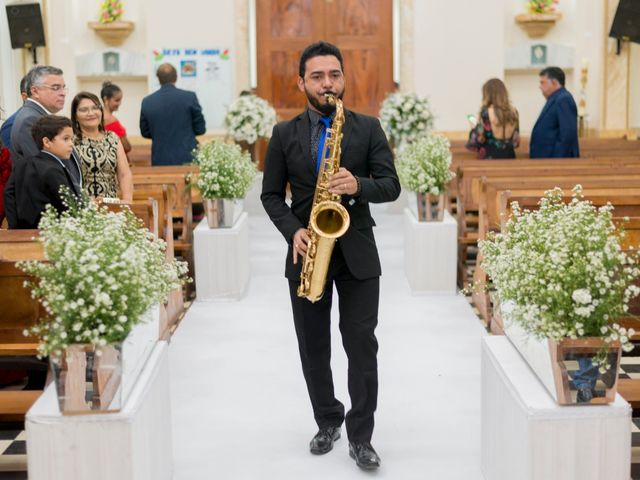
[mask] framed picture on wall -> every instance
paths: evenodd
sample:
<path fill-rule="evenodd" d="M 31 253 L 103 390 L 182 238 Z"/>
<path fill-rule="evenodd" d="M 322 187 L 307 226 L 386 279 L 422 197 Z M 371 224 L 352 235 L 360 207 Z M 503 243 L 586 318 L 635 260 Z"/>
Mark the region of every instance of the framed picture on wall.
<path fill-rule="evenodd" d="M 103 71 L 106 73 L 120 73 L 120 53 L 113 51 L 107 51 L 103 53 Z"/>
<path fill-rule="evenodd" d="M 531 46 L 531 50 L 530 61 L 531 65 L 537 65 L 535 66 L 543 65 L 547 65 L 547 45 L 541 44 L 535 44 Z"/>

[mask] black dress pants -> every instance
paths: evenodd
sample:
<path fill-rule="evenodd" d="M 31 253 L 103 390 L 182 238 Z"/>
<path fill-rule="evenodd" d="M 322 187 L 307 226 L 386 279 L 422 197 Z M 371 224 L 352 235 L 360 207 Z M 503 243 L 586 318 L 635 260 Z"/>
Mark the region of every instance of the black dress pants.
<path fill-rule="evenodd" d="M 378 389 L 377 366 L 377 355 L 378 345 L 374 331 L 377 325 L 379 294 L 379 277 L 359 281 L 353 277 L 347 267 L 338 244 L 336 244 L 330 265 L 323 297 L 316 304 L 297 296 L 298 281 L 289 281 L 294 321 L 303 371 L 316 422 L 320 428 L 330 426 L 340 426 L 345 420 L 348 439 L 352 442 L 370 442 L 373 431 Z M 331 366 L 331 322 L 330 318 L 334 283 L 338 294 L 340 319 L 339 324 L 343 344 L 348 360 L 348 388 L 351 401 L 351 408 L 345 417 L 343 404 L 335 397 Z"/>

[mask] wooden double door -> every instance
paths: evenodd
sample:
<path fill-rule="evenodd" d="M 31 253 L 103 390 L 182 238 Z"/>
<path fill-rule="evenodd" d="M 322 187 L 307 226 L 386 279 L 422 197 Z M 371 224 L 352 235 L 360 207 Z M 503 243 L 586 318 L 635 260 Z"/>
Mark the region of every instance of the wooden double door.
<path fill-rule="evenodd" d="M 256 0 L 257 72 L 257 94 L 272 103 L 281 119 L 289 119 L 301 111 L 306 105 L 306 97 L 298 89 L 296 83 L 301 52 L 309 44 L 322 39 L 338 46 L 343 54 L 346 87 L 344 102 L 346 108 L 377 117 L 380 105 L 386 94 L 394 90 L 392 47 L 392 0 Z"/>

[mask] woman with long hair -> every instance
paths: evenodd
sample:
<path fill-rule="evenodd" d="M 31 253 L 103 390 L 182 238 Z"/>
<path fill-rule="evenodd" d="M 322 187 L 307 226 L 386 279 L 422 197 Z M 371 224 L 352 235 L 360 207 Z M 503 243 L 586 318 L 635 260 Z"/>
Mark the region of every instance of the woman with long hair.
<path fill-rule="evenodd" d="M 510 102 L 508 92 L 505 85 L 500 79 L 492 78 L 483 85 L 482 91 L 483 101 L 476 122 L 470 133 L 467 148 L 478 152 L 478 159 L 507 159 L 516 157 L 515 150 L 519 144 L 519 121 L 518 112 Z"/>
<path fill-rule="evenodd" d="M 103 108 L 97 96 L 88 92 L 80 92 L 74 97 L 71 107 L 71 119 L 75 136 L 75 148 L 81 160 L 84 191 L 93 199 L 110 198 L 118 198 L 118 186 L 120 191 L 120 198 L 128 202 L 132 201 L 133 189 L 132 174 L 122 144 L 117 135 L 110 131 L 105 131 Z"/>
<path fill-rule="evenodd" d="M 102 86 L 100 95 L 104 106 L 104 128 L 115 133 L 119 137 L 124 149 L 125 153 L 131 151 L 132 147 L 127 137 L 126 129 L 113 114 L 119 109 L 123 98 L 123 92 L 119 86 L 109 81 L 105 81 Z"/>

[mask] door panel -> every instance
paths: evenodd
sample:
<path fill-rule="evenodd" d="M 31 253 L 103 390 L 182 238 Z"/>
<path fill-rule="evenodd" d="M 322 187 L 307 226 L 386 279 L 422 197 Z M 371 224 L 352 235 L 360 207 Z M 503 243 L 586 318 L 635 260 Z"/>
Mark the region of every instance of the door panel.
<path fill-rule="evenodd" d="M 358 112 L 377 116 L 380 104 L 387 93 L 394 90 L 392 56 L 392 0 L 256 0 L 258 79 L 257 94 L 272 103 L 281 119 L 288 119 L 300 112 L 306 106 L 306 99 L 296 86 L 299 57 L 303 49 L 312 42 L 323 40 L 336 44 L 343 53 L 346 82 L 345 107 Z"/>

